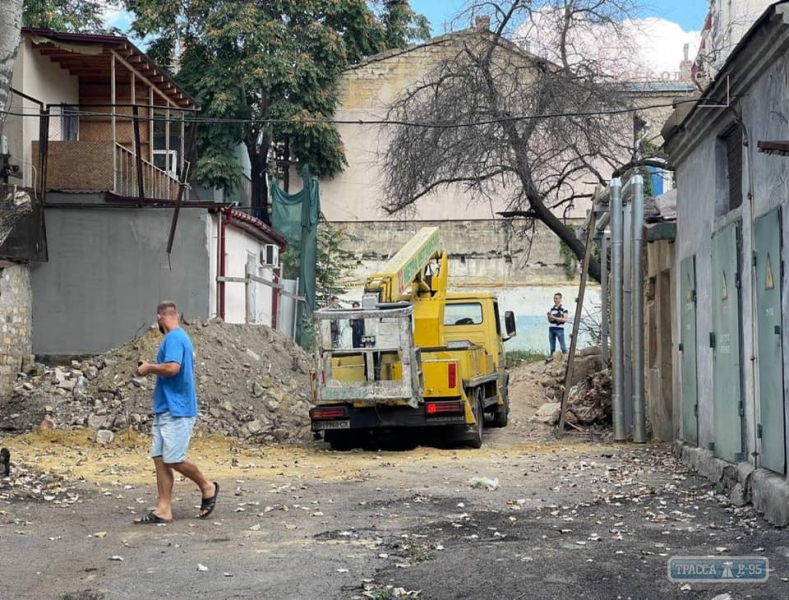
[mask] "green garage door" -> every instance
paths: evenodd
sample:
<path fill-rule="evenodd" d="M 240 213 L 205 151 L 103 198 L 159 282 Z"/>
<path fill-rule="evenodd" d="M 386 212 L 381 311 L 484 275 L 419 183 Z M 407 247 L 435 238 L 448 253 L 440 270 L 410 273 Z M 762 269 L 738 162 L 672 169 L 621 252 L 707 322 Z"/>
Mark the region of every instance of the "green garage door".
<path fill-rule="evenodd" d="M 754 221 L 754 243 L 756 255 L 756 301 L 758 336 L 758 363 L 761 446 L 761 466 L 781 474 L 786 472 L 784 403 L 783 392 L 782 319 L 781 302 L 781 218 L 780 209 L 775 209 Z"/>
<path fill-rule="evenodd" d="M 696 445 L 698 444 L 697 377 L 696 346 L 697 342 L 695 256 L 691 256 L 681 261 L 680 268 L 681 319 L 680 346 L 680 365 L 682 382 L 681 393 L 682 435 L 684 441 Z"/>
<path fill-rule="evenodd" d="M 734 463 L 744 458 L 742 423 L 743 411 L 741 384 L 742 379 L 741 368 L 740 321 L 739 242 L 740 222 L 735 222 L 725 227 L 712 236 L 712 316 L 713 330 L 710 336 L 710 344 L 713 349 L 714 446 L 715 456 Z"/>

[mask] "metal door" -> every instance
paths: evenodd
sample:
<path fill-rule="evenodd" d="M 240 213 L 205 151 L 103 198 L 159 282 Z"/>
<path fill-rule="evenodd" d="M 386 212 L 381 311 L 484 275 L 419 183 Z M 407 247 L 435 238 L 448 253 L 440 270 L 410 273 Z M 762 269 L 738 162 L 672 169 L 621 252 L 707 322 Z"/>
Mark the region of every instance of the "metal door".
<path fill-rule="evenodd" d="M 761 466 L 782 474 L 786 471 L 784 402 L 783 395 L 782 317 L 781 302 L 782 272 L 781 263 L 781 218 L 780 209 L 775 209 L 754 221 L 754 235 L 756 282 L 756 321 L 758 329 L 758 353 L 757 358 L 759 382 L 759 430 L 761 438 Z"/>
<path fill-rule="evenodd" d="M 680 365 L 682 382 L 681 393 L 682 429 L 684 441 L 698 445 L 698 392 L 697 387 L 698 381 L 696 351 L 697 337 L 695 255 L 682 260 L 680 267 L 681 318 L 680 347 Z"/>
<path fill-rule="evenodd" d="M 714 455 L 730 462 L 736 462 L 744 459 L 742 420 L 744 414 L 741 388 L 740 299 L 739 240 L 740 222 L 735 222 L 725 227 L 712 236 L 712 316 L 713 330 L 710 336 L 710 344 L 713 349 L 714 444 Z"/>

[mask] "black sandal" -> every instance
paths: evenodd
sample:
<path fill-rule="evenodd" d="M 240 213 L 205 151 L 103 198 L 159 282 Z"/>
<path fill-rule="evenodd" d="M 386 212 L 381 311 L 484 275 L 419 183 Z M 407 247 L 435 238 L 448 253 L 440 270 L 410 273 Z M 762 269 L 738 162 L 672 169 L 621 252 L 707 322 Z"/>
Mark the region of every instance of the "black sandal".
<path fill-rule="evenodd" d="M 213 496 L 209 498 L 202 498 L 201 501 L 200 512 L 206 511 L 202 514 L 198 514 L 198 518 L 204 519 L 211 515 L 216 505 L 216 502 L 219 491 L 219 486 L 218 482 L 213 482 L 215 486 L 215 491 Z"/>
<path fill-rule="evenodd" d="M 142 517 L 134 520 L 134 524 L 167 524 L 172 522 L 172 519 L 165 519 L 159 516 L 152 511 Z"/>

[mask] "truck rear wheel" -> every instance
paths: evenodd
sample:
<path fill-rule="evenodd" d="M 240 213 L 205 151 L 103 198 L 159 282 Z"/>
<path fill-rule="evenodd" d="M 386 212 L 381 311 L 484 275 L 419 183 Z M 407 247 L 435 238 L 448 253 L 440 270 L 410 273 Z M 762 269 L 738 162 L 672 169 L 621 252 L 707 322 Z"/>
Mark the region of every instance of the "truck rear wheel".
<path fill-rule="evenodd" d="M 348 432 L 332 431 L 330 432 L 326 432 L 325 437 L 325 441 L 328 442 L 332 450 L 339 451 L 347 451 L 352 449 L 358 445 L 359 441 L 358 436 Z"/>

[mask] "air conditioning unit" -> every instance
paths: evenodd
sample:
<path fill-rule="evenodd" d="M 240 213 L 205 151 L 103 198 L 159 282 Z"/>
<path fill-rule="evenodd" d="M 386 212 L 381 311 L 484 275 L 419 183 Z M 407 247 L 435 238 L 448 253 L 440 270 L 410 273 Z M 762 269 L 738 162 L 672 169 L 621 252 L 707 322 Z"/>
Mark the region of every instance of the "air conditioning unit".
<path fill-rule="evenodd" d="M 274 267 L 279 266 L 279 246 L 272 244 L 266 244 L 260 252 L 260 262 L 261 266 Z"/>

